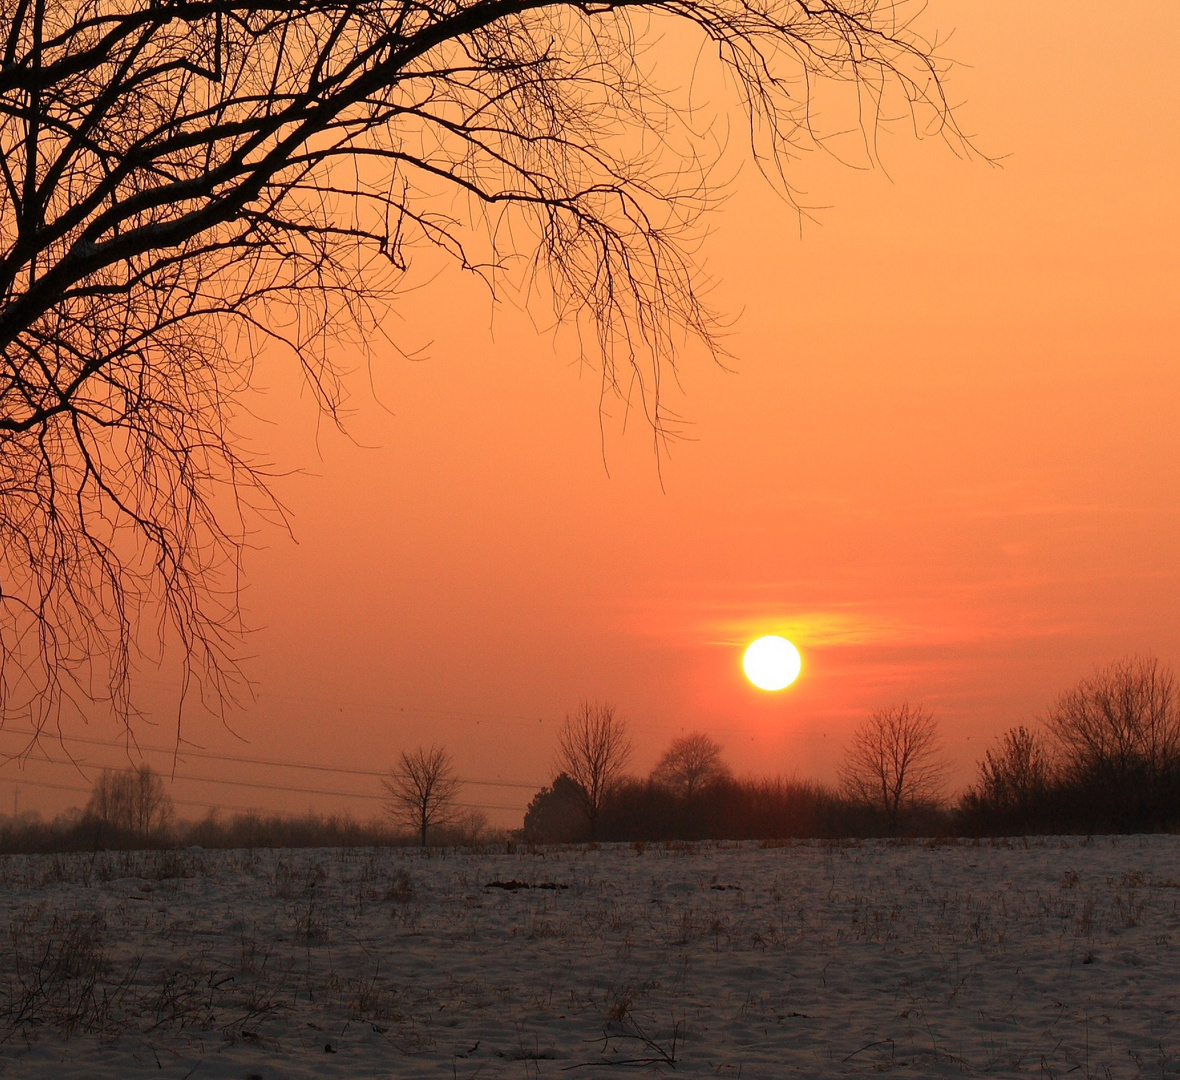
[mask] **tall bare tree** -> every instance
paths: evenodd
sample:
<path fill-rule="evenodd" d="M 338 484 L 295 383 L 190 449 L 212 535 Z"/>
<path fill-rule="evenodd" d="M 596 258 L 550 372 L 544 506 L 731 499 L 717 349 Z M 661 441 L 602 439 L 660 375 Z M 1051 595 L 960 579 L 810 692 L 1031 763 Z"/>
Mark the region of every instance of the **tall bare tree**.
<path fill-rule="evenodd" d="M 420 747 L 410 752 L 402 751 L 389 777 L 382 781 L 387 795 L 386 812 L 398 822 L 405 824 L 418 833 L 421 846 L 426 846 L 429 828 L 451 822 L 455 810 L 454 803 L 460 784 L 455 775 L 451 758 L 444 749 L 433 746 L 429 748 Z"/>
<path fill-rule="evenodd" d="M 669 787 L 687 799 L 691 799 L 698 790 L 712 782 L 728 776 L 729 772 L 721 757 L 722 747 L 703 733 L 694 733 L 674 740 L 653 771 L 652 779 Z"/>
<path fill-rule="evenodd" d="M 710 166 L 720 143 L 684 93 L 662 85 L 657 40 L 678 23 L 699 42 L 698 66 L 716 65 L 719 85 L 735 86 L 760 166 L 785 184 L 785 163 L 802 145 L 823 143 L 812 96 L 823 83 L 851 83 L 854 108 L 865 130 L 907 111 L 919 130 L 961 143 L 946 104 L 936 50 L 913 30 L 905 0 L 603 0 L 312 0 L 278 5 L 249 0 L 4 0 L 0 17 L 0 715 L 45 723 L 69 700 L 105 699 L 126 720 L 134 715 L 130 673 L 139 654 L 179 645 L 185 680 L 215 703 L 231 699 L 239 685 L 237 590 L 242 544 L 261 516 L 283 516 L 267 492 L 266 471 L 235 439 L 236 403 L 265 347 L 290 356 L 327 414 L 338 420 L 344 385 L 324 346 L 336 334 L 363 347 L 420 253 L 483 276 L 492 289 L 547 296 L 601 370 L 603 393 L 636 394 L 657 435 L 666 431 L 659 391 L 683 329 L 710 342 L 710 320 L 692 284 L 692 219 L 710 203 Z"/>
<path fill-rule="evenodd" d="M 612 705 L 584 702 L 574 714 L 567 714 L 559 739 L 557 770 L 575 781 L 591 841 L 598 839 L 599 822 L 604 801 L 623 773 L 630 759 L 632 747 L 625 720 L 618 715 Z"/>
<path fill-rule="evenodd" d="M 855 801 L 873 808 L 880 813 L 889 831 L 896 831 L 904 811 L 938 802 L 941 797 L 947 770 L 939 749 L 935 718 L 921 707 L 904 703 L 875 711 L 855 732 L 840 775 L 846 792 Z"/>

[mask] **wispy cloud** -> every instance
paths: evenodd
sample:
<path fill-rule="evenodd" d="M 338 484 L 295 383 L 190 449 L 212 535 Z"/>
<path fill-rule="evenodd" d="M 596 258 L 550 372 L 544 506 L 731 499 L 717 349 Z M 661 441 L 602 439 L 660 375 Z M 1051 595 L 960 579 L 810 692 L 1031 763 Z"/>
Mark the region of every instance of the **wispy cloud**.
<path fill-rule="evenodd" d="M 832 599 L 825 603 L 814 594 L 824 591 L 818 583 L 772 582 L 698 590 L 695 598 L 688 588 L 615 605 L 617 623 L 625 633 L 676 647 L 733 647 L 763 634 L 782 634 L 808 650 L 836 651 L 871 647 L 910 650 L 1084 635 L 1094 613 L 1078 609 L 1077 595 L 1126 581 L 1126 575 L 1111 573 L 1072 574 L 1022 572 L 951 584 L 940 582 L 936 590 L 894 590 L 870 600 Z M 1143 580 L 1174 580 L 1179 574 L 1144 572 Z M 834 594 L 850 591 L 850 582 L 839 582 L 829 590 Z M 717 590 L 731 594 L 725 599 L 716 598 Z M 702 592 L 714 592 L 714 598 L 700 598 Z"/>

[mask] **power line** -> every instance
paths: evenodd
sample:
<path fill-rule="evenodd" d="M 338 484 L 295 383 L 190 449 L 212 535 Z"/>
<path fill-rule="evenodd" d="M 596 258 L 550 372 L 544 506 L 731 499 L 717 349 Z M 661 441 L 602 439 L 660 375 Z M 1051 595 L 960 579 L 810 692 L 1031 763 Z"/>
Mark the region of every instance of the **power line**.
<path fill-rule="evenodd" d="M 379 799 L 383 796 L 370 793 L 346 792 L 304 788 L 291 788 L 280 785 L 189 776 L 178 776 L 174 779 L 192 782 L 215 784 L 226 784 L 242 787 L 274 790 L 288 793 L 315 794 L 343 797 Z M 23 777 L 18 782 L 20 786 L 42 788 L 88 795 L 89 789 L 75 785 L 60 784 L 49 781 L 35 780 Z M 247 812 L 255 808 L 240 808 L 184 799 L 173 799 L 174 804 L 199 807 L 207 809 L 222 809 L 238 812 Z M 467 809 L 519 811 L 522 807 L 456 802 L 456 806 Z M 116 770 L 122 772 L 133 772 L 131 768 Z"/>
<path fill-rule="evenodd" d="M 421 707 L 407 707 L 385 702 L 366 702 L 321 698 L 305 695 L 288 695 L 274 692 L 260 691 L 255 696 L 255 700 L 261 701 L 268 698 L 279 701 L 295 702 L 301 704 L 311 703 L 333 707 L 383 711 L 409 717 L 434 718 L 444 718 L 493 722 L 540 724 L 556 724 L 561 722 L 559 718 L 545 716 L 505 713 L 497 714 L 451 709 L 433 709 Z"/>
<path fill-rule="evenodd" d="M 386 797 L 379 793 L 344 791 L 290 786 L 257 781 L 249 781 L 193 776 L 182 774 L 174 774 L 174 779 L 184 781 L 279 791 L 287 793 L 310 794 L 376 800 L 382 800 Z M 520 807 L 496 806 L 489 806 L 488 809 L 516 810 Z M 473 804 L 455 803 L 466 807 Z M 135 771 L 130 769 L 120 771 Z"/>
<path fill-rule="evenodd" d="M 175 773 L 171 775 L 173 780 L 259 789 L 280 791 L 288 793 L 309 794 L 377 800 L 384 798 L 379 793 L 343 791 L 302 787 L 296 787 L 259 781 L 251 781 L 195 776 Z M 124 772 L 133 772 L 135 769 L 119 769 Z"/>
<path fill-rule="evenodd" d="M 192 748 L 183 750 L 139 744 L 136 748 L 142 752 L 173 754 L 182 760 L 187 757 L 226 762 L 376 778 L 385 778 L 389 772 L 223 754 Z M 286 785 L 267 782 L 205 777 L 173 772 L 171 779 L 178 781 L 221 785 L 294 794 L 303 794 L 352 799 L 379 800 L 385 797 L 378 793 Z M 58 734 L 54 740 L 108 748 L 127 748 L 123 741 L 75 735 Z M 466 785 L 536 791 L 539 785 L 495 781 L 461 780 Z M 86 794 L 87 789 L 74 785 L 68 785 L 22 778 L 19 783 L 29 786 Z M 467 809 L 492 810 L 516 813 L 524 810 L 522 806 L 457 802 L 457 806 Z M 37 738 L 39 732 L 20 729 L 6 728 L 1 733 Z M 175 804 L 217 809 L 216 805 L 197 801 L 176 799 Z M 43 764 L 62 765 L 67 763 L 48 759 Z M 118 771 L 132 771 L 129 767 Z"/>
<path fill-rule="evenodd" d="M 81 794 L 88 794 L 88 789 L 74 785 L 59 784 L 47 781 L 41 781 L 22 778 L 19 782 L 22 787 L 32 787 L 64 791 Z M 223 809 L 234 812 L 251 812 L 254 808 L 226 807 L 216 804 L 211 804 L 198 801 L 181 799 L 173 799 L 173 804 L 211 810 Z"/>
<path fill-rule="evenodd" d="M 479 712 L 459 709 L 442 709 L 400 705 L 390 702 L 358 701 L 341 698 L 326 698 L 302 693 L 295 695 L 261 689 L 256 689 L 252 696 L 254 702 L 263 702 L 268 699 L 299 704 L 312 704 L 335 708 L 341 712 L 344 708 L 377 711 L 409 717 L 434 718 L 440 717 L 481 722 L 502 722 L 536 724 L 557 724 L 561 722 L 560 718 L 535 714 Z M 157 679 L 141 676 L 140 683 L 165 690 L 175 690 L 174 686 Z"/>
<path fill-rule="evenodd" d="M 179 781 L 278 791 L 291 794 L 312 794 L 334 797 L 378 800 L 382 800 L 386 797 L 378 793 L 348 791 L 290 786 L 259 781 L 251 781 L 195 776 L 184 774 L 173 774 L 172 780 Z M 19 782 L 30 786 L 51 787 L 63 790 L 85 793 L 87 789 L 74 786 L 58 785 L 40 781 L 29 780 L 22 778 Z M 462 807 L 514 811 L 521 809 L 517 806 L 509 806 L 486 804 L 455 803 Z M 119 768 L 119 772 L 134 772 L 134 768 Z"/>
<path fill-rule="evenodd" d="M 41 781 L 29 779 L 23 777 L 18 780 L 13 782 L 22 787 L 36 787 L 84 794 L 88 794 L 88 789 L 74 785 L 59 784 L 47 781 Z"/>
<path fill-rule="evenodd" d="M 175 755 L 180 758 L 189 757 L 210 760 L 361 776 L 383 778 L 389 775 L 389 771 L 369 770 L 348 767 L 255 758 L 218 753 L 199 749 L 185 749 L 140 745 L 136 746 L 140 751 Z M 537 791 L 543 784 L 463 779 L 459 782 L 467 785 Z M 106 740 L 74 735 L 56 735 L 54 740 L 111 748 L 121 748 L 127 745 L 117 740 Z M 0 731 L 27 737 L 36 737 L 42 733 L 8 728 Z"/>

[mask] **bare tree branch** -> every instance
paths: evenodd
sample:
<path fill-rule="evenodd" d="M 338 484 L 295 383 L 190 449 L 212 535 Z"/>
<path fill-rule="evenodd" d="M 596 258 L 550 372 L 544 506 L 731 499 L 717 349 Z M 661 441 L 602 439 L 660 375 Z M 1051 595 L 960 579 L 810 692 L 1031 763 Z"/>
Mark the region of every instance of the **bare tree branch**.
<path fill-rule="evenodd" d="M 875 127 L 896 114 L 961 145 L 942 90 L 943 65 L 892 0 L 604 0 L 304 0 L 0 0 L 0 717 L 59 723 L 63 704 L 102 701 L 128 722 L 136 715 L 130 680 L 135 664 L 178 646 L 184 680 L 215 707 L 240 693 L 238 587 L 242 546 L 261 521 L 284 521 L 263 465 L 243 452 L 235 430 L 237 404 L 262 349 L 283 350 L 301 369 L 323 412 L 338 422 L 345 388 L 325 344 L 342 333 L 368 342 L 418 254 L 432 250 L 502 290 L 549 299 L 601 372 L 603 393 L 635 398 L 659 440 L 670 432 L 661 390 L 684 332 L 713 344 L 711 318 L 692 280 L 693 221 L 715 195 L 710 171 L 719 140 L 697 130 L 695 116 L 658 82 L 651 43 L 675 23 L 688 26 L 737 91 L 758 165 L 784 182 L 786 162 L 800 146 L 824 144 L 811 104 L 820 83 L 849 85 L 870 148 Z"/>

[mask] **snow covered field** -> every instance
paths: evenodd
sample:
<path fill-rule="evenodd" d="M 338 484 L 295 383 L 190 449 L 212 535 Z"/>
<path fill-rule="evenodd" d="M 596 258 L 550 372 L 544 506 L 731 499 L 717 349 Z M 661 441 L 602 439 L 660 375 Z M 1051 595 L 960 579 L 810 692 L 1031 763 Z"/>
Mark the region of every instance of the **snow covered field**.
<path fill-rule="evenodd" d="M 0 859 L 0 1074 L 65 1078 L 504 1077 L 606 1077 L 630 1069 L 690 1076 L 837 1076 L 897 1071 L 913 1075 L 1180 1077 L 1180 836 L 936 844 L 642 845 L 490 854 L 393 850 L 142 853 Z"/>

